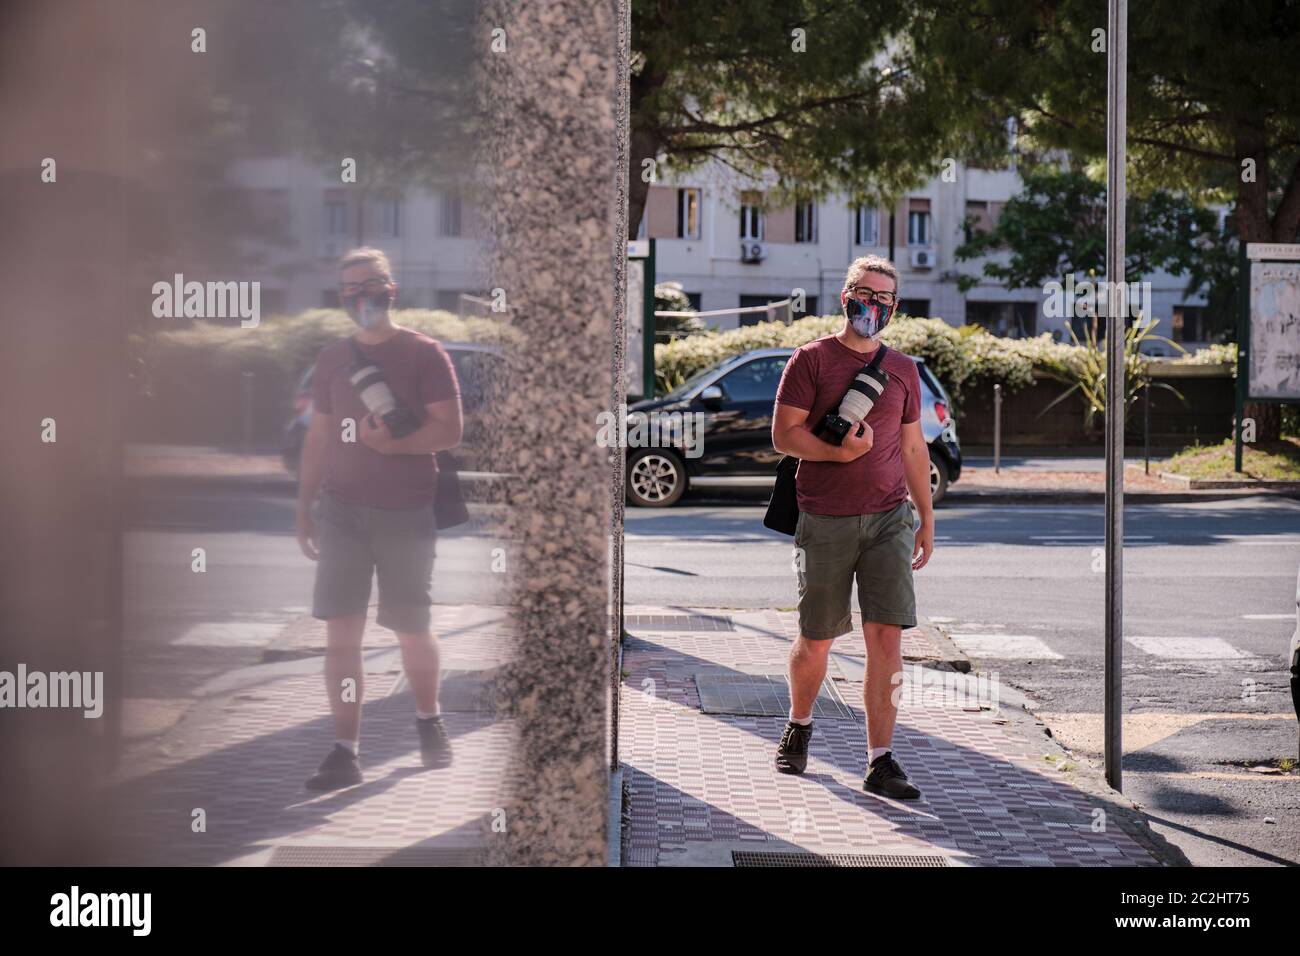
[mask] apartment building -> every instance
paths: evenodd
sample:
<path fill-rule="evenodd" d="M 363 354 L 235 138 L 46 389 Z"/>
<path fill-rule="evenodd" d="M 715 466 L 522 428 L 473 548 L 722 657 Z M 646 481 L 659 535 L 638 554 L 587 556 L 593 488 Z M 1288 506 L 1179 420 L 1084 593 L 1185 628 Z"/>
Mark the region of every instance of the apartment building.
<path fill-rule="evenodd" d="M 1065 337 L 1068 317 L 1050 315 L 1042 288 L 1011 290 L 982 276 L 983 259 L 958 263 L 954 252 L 964 239 L 963 222 L 969 215 L 990 227 L 1022 183 L 1013 169 L 992 170 L 957 166 L 900 200 L 892 209 L 856 207 L 836 198 L 762 210 L 760 193 L 721 164 L 709 164 L 689 176 L 650 185 L 640 236 L 656 238 L 657 279 L 679 281 L 695 307 L 704 311 L 762 305 L 802 293 L 806 314 L 836 312 L 844 272 L 851 259 L 870 253 L 891 256 L 899 268 L 902 307 L 911 314 L 939 317 L 953 325 L 978 324 L 1000 335 L 1029 336 L 1047 331 Z M 302 158 L 284 156 L 239 161 L 230 172 L 233 184 L 251 193 L 259 226 L 250 230 L 248 248 L 265 267 L 262 282 L 263 312 L 292 311 L 336 303 L 334 262 L 349 247 L 365 244 L 385 249 L 396 268 L 403 305 L 457 310 L 463 294 L 482 295 L 491 285 L 481 270 L 473 207 L 453 192 L 411 187 L 398 196 L 373 196 L 358 185 L 341 185 L 336 174 Z M 1204 299 L 1183 296 L 1184 280 L 1163 273 L 1152 276 L 1152 314 L 1161 320 L 1158 332 L 1190 345 L 1203 341 Z M 724 329 L 766 318 L 761 314 L 711 316 L 709 323 Z M 980 278 L 968 292 L 959 291 L 956 278 L 962 273 Z"/>
<path fill-rule="evenodd" d="M 478 225 L 472 205 L 450 190 L 408 189 L 398 196 L 374 195 L 358 185 L 342 184 L 336 171 L 330 175 L 318 165 L 299 158 L 282 156 L 238 161 L 228 175 L 233 185 L 249 194 L 257 217 L 244 240 L 248 253 L 262 263 L 262 310 L 268 314 L 337 304 L 337 259 L 350 248 L 361 245 L 375 246 L 386 251 L 396 271 L 401 305 L 456 310 L 462 293 L 480 295 L 488 285 L 481 271 L 478 241 L 474 238 Z"/>
<path fill-rule="evenodd" d="M 680 282 L 695 308 L 705 311 L 760 305 L 798 295 L 802 289 L 807 314 L 835 313 L 847 263 L 856 257 L 872 253 L 891 257 L 899 269 L 902 309 L 911 314 L 938 317 L 953 325 L 978 324 L 997 334 L 1021 337 L 1047 332 L 1067 338 L 1068 316 L 1054 316 L 1042 288 L 1012 290 L 983 276 L 984 259 L 959 262 L 954 254 L 965 238 L 964 221 L 971 216 L 985 227 L 993 226 L 1006 202 L 1021 190 L 1021 180 L 1013 169 L 991 170 L 956 166 L 902 199 L 893 208 L 855 207 L 842 198 L 805 202 L 775 210 L 761 210 L 760 194 L 722 167 L 705 167 L 690 176 L 651 184 L 640 236 L 656 238 L 656 278 Z M 1191 343 L 1200 341 L 1205 299 L 1184 297 L 1185 280 L 1162 273 L 1150 277 L 1152 314 L 1161 320 L 1157 332 Z M 766 319 L 761 313 L 710 317 L 709 323 L 725 329 Z M 956 281 L 963 274 L 978 277 L 978 285 L 961 292 Z"/>

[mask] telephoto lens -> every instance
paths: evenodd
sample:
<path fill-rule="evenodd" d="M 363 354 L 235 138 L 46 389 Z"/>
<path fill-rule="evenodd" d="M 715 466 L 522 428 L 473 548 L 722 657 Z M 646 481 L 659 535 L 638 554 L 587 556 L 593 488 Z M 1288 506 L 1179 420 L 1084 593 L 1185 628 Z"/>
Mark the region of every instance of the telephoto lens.
<path fill-rule="evenodd" d="M 832 444 L 840 445 L 854 423 L 865 419 L 889 382 L 889 374 L 881 368 L 868 364 L 858 372 L 841 402 L 837 411 L 826 413 L 813 431 L 815 435 Z"/>
<path fill-rule="evenodd" d="M 419 423 L 412 412 L 398 402 L 379 369 L 372 363 L 357 361 L 350 378 L 362 401 L 372 416 L 382 419 L 393 438 L 401 438 L 419 429 Z"/>

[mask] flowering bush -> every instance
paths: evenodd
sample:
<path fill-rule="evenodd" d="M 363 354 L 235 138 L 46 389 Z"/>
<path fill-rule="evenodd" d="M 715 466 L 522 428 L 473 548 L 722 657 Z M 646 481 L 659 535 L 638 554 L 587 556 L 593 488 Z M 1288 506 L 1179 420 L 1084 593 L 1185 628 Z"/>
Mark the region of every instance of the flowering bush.
<path fill-rule="evenodd" d="M 1235 377 L 1238 354 L 1236 342 L 1226 344 L 1215 344 L 1199 349 L 1194 353 L 1181 357 L 1178 361 L 1190 364 L 1210 365 L 1229 364 Z"/>

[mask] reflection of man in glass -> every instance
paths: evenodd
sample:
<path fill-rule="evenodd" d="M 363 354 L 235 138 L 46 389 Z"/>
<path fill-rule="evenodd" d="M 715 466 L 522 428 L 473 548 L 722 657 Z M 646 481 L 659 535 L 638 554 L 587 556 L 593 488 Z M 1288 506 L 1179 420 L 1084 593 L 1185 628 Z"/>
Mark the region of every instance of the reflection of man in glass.
<path fill-rule="evenodd" d="M 312 614 L 327 623 L 326 685 L 336 731 L 334 746 L 306 787 L 315 791 L 331 790 L 361 782 L 358 748 L 363 687 L 362 641 L 373 576 L 378 576 L 378 623 L 397 633 L 405 670 L 417 704 L 416 724 L 423 764 L 431 768 L 449 765 L 452 751 L 438 708 L 439 650 L 430 628 L 431 589 L 436 530 L 433 508 L 437 479 L 436 452 L 459 444 L 462 428 L 459 389 L 451 361 L 437 341 L 392 323 L 389 312 L 396 290 L 388 260 L 381 250 L 364 248 L 350 251 L 341 261 L 340 300 L 359 328 L 351 337 L 325 347 L 318 356 L 312 380 L 313 414 L 302 452 L 297 517 L 298 540 L 304 553 L 317 563 Z"/>

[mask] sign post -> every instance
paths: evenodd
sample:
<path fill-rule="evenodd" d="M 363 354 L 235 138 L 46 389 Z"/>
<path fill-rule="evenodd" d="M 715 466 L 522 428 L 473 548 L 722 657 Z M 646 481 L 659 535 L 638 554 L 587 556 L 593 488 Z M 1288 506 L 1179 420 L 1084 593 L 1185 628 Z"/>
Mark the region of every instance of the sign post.
<path fill-rule="evenodd" d="M 1117 791 L 1122 791 L 1122 764 L 1123 508 L 1126 320 L 1128 309 L 1125 262 L 1126 188 L 1126 110 L 1127 0 L 1109 0 L 1107 39 L 1107 177 L 1106 262 L 1108 293 L 1106 328 L 1105 593 L 1104 760 L 1106 781 Z"/>

